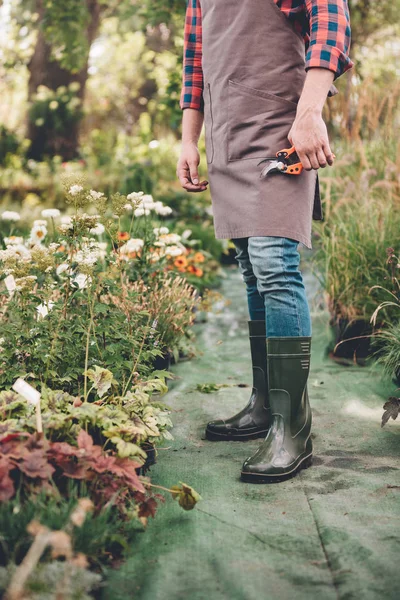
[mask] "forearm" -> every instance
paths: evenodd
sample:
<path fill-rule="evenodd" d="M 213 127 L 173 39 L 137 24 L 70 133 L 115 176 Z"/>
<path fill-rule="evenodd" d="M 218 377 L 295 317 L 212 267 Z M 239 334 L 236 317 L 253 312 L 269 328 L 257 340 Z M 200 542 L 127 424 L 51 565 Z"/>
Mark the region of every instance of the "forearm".
<path fill-rule="evenodd" d="M 335 74 L 328 69 L 320 68 L 310 68 L 307 73 L 301 96 L 298 103 L 296 117 L 288 136 L 290 143 L 295 146 L 301 162 L 306 170 L 315 169 L 333 164 L 334 157 L 329 144 L 327 129 L 322 117 L 322 110 Z"/>
<path fill-rule="evenodd" d="M 299 116 L 310 113 L 321 113 L 328 94 L 329 90 L 334 79 L 334 72 L 331 71 L 325 68 L 310 68 L 307 72 L 302 92 L 298 103 L 297 116 Z"/>
<path fill-rule="evenodd" d="M 199 138 L 201 134 L 203 124 L 204 116 L 203 112 L 199 110 L 188 108 L 183 109 L 182 126 L 182 144 L 193 144 L 197 145 Z"/>

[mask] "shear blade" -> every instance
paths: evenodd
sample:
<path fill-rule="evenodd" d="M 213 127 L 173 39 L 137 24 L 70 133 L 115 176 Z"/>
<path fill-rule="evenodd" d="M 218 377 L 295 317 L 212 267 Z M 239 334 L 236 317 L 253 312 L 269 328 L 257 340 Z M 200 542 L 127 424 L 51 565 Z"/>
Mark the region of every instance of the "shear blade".
<path fill-rule="evenodd" d="M 279 171 L 279 172 L 283 171 L 284 165 L 281 161 L 274 160 L 261 171 L 260 178 L 267 176 L 270 173 L 275 171 Z"/>

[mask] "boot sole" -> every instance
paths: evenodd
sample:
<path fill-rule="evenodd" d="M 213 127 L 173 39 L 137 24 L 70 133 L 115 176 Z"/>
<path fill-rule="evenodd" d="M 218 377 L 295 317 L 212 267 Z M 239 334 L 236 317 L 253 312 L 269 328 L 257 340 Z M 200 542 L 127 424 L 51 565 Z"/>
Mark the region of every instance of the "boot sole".
<path fill-rule="evenodd" d="M 246 441 L 259 438 L 265 438 L 268 432 L 268 429 L 257 432 L 244 434 L 220 434 L 210 431 L 206 429 L 205 433 L 207 441 Z"/>
<path fill-rule="evenodd" d="M 298 474 L 302 469 L 306 469 L 312 466 L 313 457 L 312 454 L 303 459 L 297 467 L 288 473 L 275 475 L 266 475 L 255 473 L 241 472 L 241 481 L 248 483 L 276 483 L 280 482 L 285 481 L 292 478 Z"/>

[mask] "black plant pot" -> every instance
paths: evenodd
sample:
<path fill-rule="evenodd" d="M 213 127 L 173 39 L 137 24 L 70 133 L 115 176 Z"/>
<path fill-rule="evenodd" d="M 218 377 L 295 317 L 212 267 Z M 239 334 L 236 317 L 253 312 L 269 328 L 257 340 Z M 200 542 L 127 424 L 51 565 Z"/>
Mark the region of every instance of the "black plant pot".
<path fill-rule="evenodd" d="M 144 464 L 140 467 L 136 469 L 137 475 L 145 475 L 152 465 L 156 464 L 156 451 L 155 447 L 152 443 L 148 442 L 144 442 L 141 448 L 146 452 L 147 456 Z"/>
<path fill-rule="evenodd" d="M 172 354 L 168 351 L 169 350 L 165 348 L 161 351 L 163 352 L 162 356 L 156 356 L 153 362 L 153 366 L 155 370 L 169 370 L 171 363 Z"/>
<path fill-rule="evenodd" d="M 329 322 L 333 335 L 333 342 L 329 346 L 329 355 L 333 360 L 346 364 L 355 362 L 360 365 L 365 365 L 367 359 L 376 350 L 376 346 L 372 351 L 371 344 L 371 335 L 374 330 L 371 324 L 366 320 L 360 319 L 349 321 L 349 319 L 332 316 Z M 339 342 L 342 342 L 339 346 L 335 347 Z"/>

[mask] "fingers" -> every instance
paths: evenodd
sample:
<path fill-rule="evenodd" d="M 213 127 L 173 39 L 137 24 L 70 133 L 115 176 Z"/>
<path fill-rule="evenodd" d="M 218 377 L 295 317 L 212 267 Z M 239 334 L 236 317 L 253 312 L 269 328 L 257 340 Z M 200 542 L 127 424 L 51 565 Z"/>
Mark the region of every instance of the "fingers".
<path fill-rule="evenodd" d="M 312 170 L 312 166 L 308 156 L 304 151 L 296 149 L 298 155 L 302 165 L 303 165 L 303 168 L 308 171 L 311 170 Z"/>
<path fill-rule="evenodd" d="M 186 166 L 180 164 L 177 169 L 177 176 L 183 188 L 191 192 L 201 192 L 207 190 L 208 181 L 204 180 L 195 184 L 192 180 L 192 178 L 189 167 L 186 162 Z"/>
<path fill-rule="evenodd" d="M 198 185 L 199 181 L 198 177 L 198 173 L 197 162 L 191 161 L 189 162 L 188 162 L 190 174 L 190 178 L 193 184 Z"/>
<path fill-rule="evenodd" d="M 297 153 L 303 166 L 305 170 L 317 170 L 320 168 L 325 168 L 327 165 L 332 166 L 335 157 L 330 148 L 329 145 L 323 144 L 318 147 L 313 149 L 303 150 L 297 150 Z"/>
<path fill-rule="evenodd" d="M 334 161 L 335 156 L 332 151 L 330 147 L 329 142 L 325 142 L 322 148 L 326 158 L 327 162 L 330 165 L 328 166 L 332 166 Z"/>
<path fill-rule="evenodd" d="M 312 152 L 307 155 L 312 168 L 312 169 L 317 170 L 318 170 L 320 166 L 318 161 L 317 154 L 314 152 Z"/>

